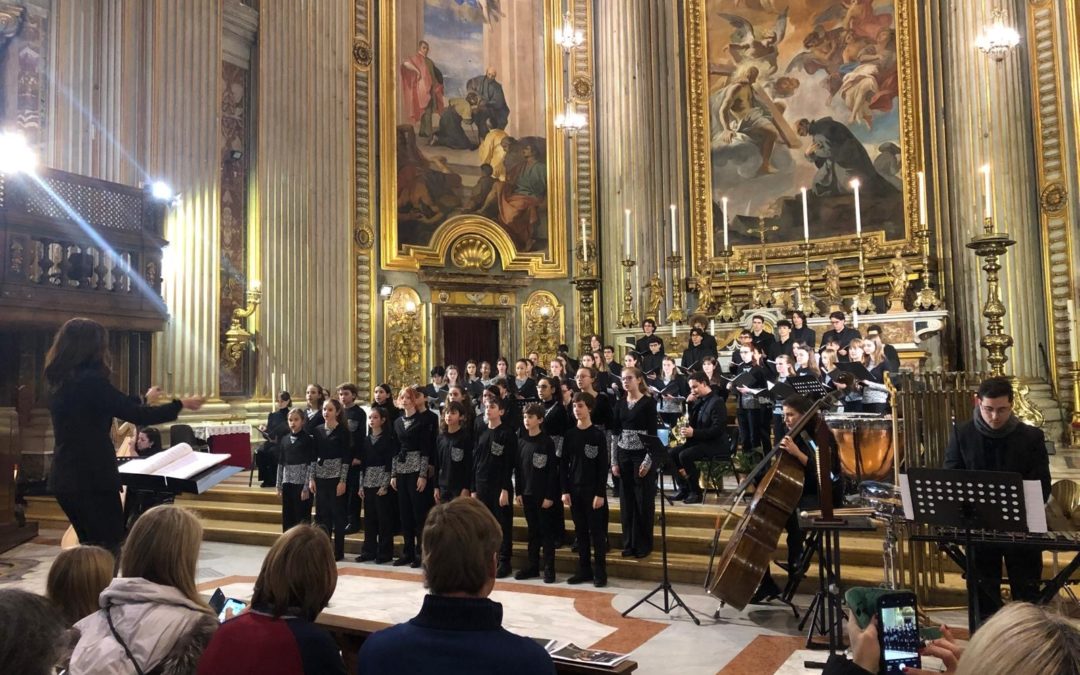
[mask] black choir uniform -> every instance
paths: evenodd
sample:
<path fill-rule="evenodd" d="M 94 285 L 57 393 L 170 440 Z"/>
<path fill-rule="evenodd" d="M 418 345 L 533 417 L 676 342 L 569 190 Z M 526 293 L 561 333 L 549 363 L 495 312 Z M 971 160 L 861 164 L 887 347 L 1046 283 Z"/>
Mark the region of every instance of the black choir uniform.
<path fill-rule="evenodd" d="M 560 493 L 559 461 L 552 438 L 542 430 L 537 435 L 523 433 L 518 440 L 517 461 L 514 468 L 517 492 L 521 496 L 523 509 L 528 529 L 527 566 L 514 577 L 522 579 L 537 575 L 542 571 L 546 584 L 555 581 L 554 560 L 558 513 L 554 504 L 561 504 Z M 549 508 L 543 508 L 544 500 L 551 500 Z"/>
<path fill-rule="evenodd" d="M 304 412 L 306 419 L 304 423 L 304 427 L 307 432 L 314 436 L 316 430 L 319 426 L 324 424 L 324 419 L 320 408 L 318 409 L 305 408 L 303 412 Z"/>
<path fill-rule="evenodd" d="M 566 432 L 571 425 L 571 416 L 559 401 L 560 392 L 555 392 L 550 400 L 542 402 L 545 410 L 541 428 L 551 439 L 554 445 L 556 457 L 561 461 L 563 444 Z M 565 517 L 565 509 L 560 499 L 556 499 L 557 504 L 551 508 L 556 516 L 553 520 L 555 531 L 555 537 L 560 544 L 566 540 Z"/>
<path fill-rule="evenodd" d="M 774 335 L 771 333 L 763 330 L 760 334 L 754 334 L 751 330 L 751 343 L 758 346 L 763 353 L 767 353 L 770 346 L 776 341 Z"/>
<path fill-rule="evenodd" d="M 528 377 L 523 380 L 518 380 L 516 377 L 509 380 L 510 390 L 512 394 L 521 399 L 534 399 L 538 398 L 538 390 L 536 385 L 536 381 L 532 378 Z"/>
<path fill-rule="evenodd" d="M 796 342 L 790 335 L 787 341 L 774 340 L 768 347 L 766 351 L 767 359 L 773 362 L 781 355 L 786 355 L 791 359 L 793 365 L 794 361 L 793 347 Z"/>
<path fill-rule="evenodd" d="M 821 341 L 821 349 L 818 351 L 823 351 L 825 345 L 831 342 L 835 342 L 839 345 L 841 350 L 846 351 L 849 344 L 852 340 L 862 337 L 858 330 L 850 327 L 845 326 L 843 330 L 838 332 L 834 328 L 823 333 Z M 848 361 L 847 353 L 838 355 L 840 361 Z"/>
<path fill-rule="evenodd" d="M 302 429 L 297 433 L 288 433 L 281 438 L 276 484 L 281 494 L 282 510 L 282 528 L 283 532 L 298 524 L 311 522 L 312 500 L 308 487 L 313 477 L 312 469 L 317 457 L 315 440 L 306 430 Z M 304 493 L 308 493 L 307 499 L 303 498 Z"/>
<path fill-rule="evenodd" d="M 727 408 L 724 399 L 713 390 L 708 395 L 691 403 L 688 414 L 689 427 L 693 428 L 693 436 L 687 439 L 685 444 L 676 448 L 672 452 L 673 463 L 679 470 L 675 480 L 680 486 L 680 494 L 695 495 L 700 493 L 699 483 L 700 475 L 696 462 L 704 459 L 710 455 L 727 457 L 730 445 L 727 430 Z"/>
<path fill-rule="evenodd" d="M 711 334 L 702 329 L 702 341 L 700 346 L 712 351 L 713 355 L 715 356 L 718 350 L 718 344 L 715 337 Z M 688 338 L 686 349 L 693 349 L 692 339 Z"/>
<path fill-rule="evenodd" d="M 621 376 L 622 368 L 622 364 L 614 360 L 607 364 L 606 369 L 614 378 L 619 379 Z"/>
<path fill-rule="evenodd" d="M 607 440 L 604 431 L 594 424 L 584 429 L 574 427 L 568 430 L 564 443 L 561 470 L 562 492 L 570 496 L 570 509 L 575 528 L 578 558 L 578 568 L 576 576 L 582 581 L 592 579 L 597 586 L 604 586 L 607 580 L 606 565 L 607 537 L 609 517 L 609 508 L 606 496 L 606 484 L 610 463 Z M 600 509 L 593 509 L 593 500 L 598 497 L 605 501 Z"/>
<path fill-rule="evenodd" d="M 256 452 L 256 463 L 258 470 L 258 479 L 262 487 L 270 487 L 275 485 L 276 470 L 279 459 L 281 440 L 289 431 L 287 418 L 290 407 L 280 408 L 268 413 L 265 429 L 266 442 L 261 445 Z"/>
<path fill-rule="evenodd" d="M 600 428 L 601 431 L 605 431 L 610 428 L 613 415 L 613 409 L 612 398 L 609 394 L 602 390 L 597 390 L 594 396 L 595 401 L 591 413 L 591 419 L 594 425 Z M 573 415 L 568 415 L 568 424 L 570 429 L 574 429 Z"/>
<path fill-rule="evenodd" d="M 479 377 L 474 379 L 467 379 L 465 386 L 470 395 L 471 399 L 475 401 L 479 400 L 482 396 L 484 388 L 485 388 L 483 382 Z"/>
<path fill-rule="evenodd" d="M 801 328 L 792 328 L 790 336 L 790 339 L 796 343 L 804 343 L 812 350 L 816 347 L 816 334 L 814 330 L 806 324 Z"/>
<path fill-rule="evenodd" d="M 440 393 L 449 391 L 449 385 L 445 383 L 437 386 L 432 381 L 420 389 L 421 393 L 428 399 L 439 399 Z"/>
<path fill-rule="evenodd" d="M 440 502 L 447 502 L 461 495 L 462 491 L 471 491 L 472 458 L 474 441 L 470 430 L 464 423 L 457 432 L 441 431 L 437 437 L 435 462 L 436 484 L 440 492 Z"/>
<path fill-rule="evenodd" d="M 620 511 L 623 535 L 623 556 L 645 557 L 651 553 L 653 546 L 653 527 L 657 486 L 655 461 L 648 449 L 653 440 L 642 436 L 656 436 L 657 430 L 656 402 L 651 396 L 645 395 L 632 405 L 628 399 L 620 400 L 615 407 L 613 430 L 616 441 L 612 465 L 618 467 L 620 474 Z M 641 465 L 647 469 L 644 477 L 637 475 Z"/>
<path fill-rule="evenodd" d="M 671 379 L 666 379 L 662 374 L 651 386 L 657 390 L 656 396 L 658 405 L 659 416 L 668 427 L 674 426 L 685 410 L 685 400 L 689 394 L 689 387 L 685 378 L 675 373 Z M 666 389 L 666 395 L 675 397 L 674 400 L 665 399 L 663 393 Z"/>
<path fill-rule="evenodd" d="M 422 476 L 427 477 L 428 466 L 434 453 L 435 432 L 432 428 L 432 416 L 426 411 L 418 411 L 411 416 L 402 415 L 395 422 L 395 433 L 399 446 L 392 463 L 392 476 L 396 481 L 396 485 L 404 545 L 402 555 L 394 564 L 398 566 L 408 564 L 418 568 L 420 563 L 419 538 L 428 512 L 433 505 L 432 486 L 428 484 L 421 493 L 417 488 L 417 481 Z"/>
<path fill-rule="evenodd" d="M 316 524 L 329 534 L 333 539 L 336 560 L 344 559 L 344 549 L 348 499 L 346 488 L 341 495 L 337 495 L 338 486 L 346 487 L 348 473 L 353 454 L 351 434 L 347 423 L 344 419 L 331 430 L 324 424 L 316 428 L 316 460 L 312 468 L 316 489 Z"/>
<path fill-rule="evenodd" d="M 641 352 L 641 368 L 644 373 L 651 378 L 658 377 L 662 369 L 663 360 L 665 356 L 662 350 L 654 354 L 648 348 L 645 352 Z"/>
<path fill-rule="evenodd" d="M 706 357 L 710 356 L 716 358 L 717 354 L 715 346 L 707 346 L 703 338 L 701 345 L 695 347 L 691 345 L 683 352 L 680 363 L 681 367 L 688 369 L 692 368 L 696 370 L 701 369 L 701 361 Z"/>
<path fill-rule="evenodd" d="M 512 550 L 513 509 L 512 505 L 513 495 L 512 475 L 518 452 L 516 430 L 502 422 L 496 428 L 484 428 L 479 437 L 474 451 L 471 490 L 481 502 L 485 504 L 500 524 L 502 539 L 498 556 L 501 577 L 509 574 Z M 499 499 L 502 490 L 507 490 L 509 502 L 507 507 L 500 506 Z"/>
<path fill-rule="evenodd" d="M 769 451 L 769 429 L 771 422 L 771 399 L 764 405 L 759 394 L 749 393 L 745 394 L 732 388 L 732 393 L 737 396 L 737 419 L 743 451 L 752 452 L 759 447 L 763 453 Z M 748 389 L 765 389 L 767 380 L 765 368 L 749 363 L 741 363 L 736 371 L 737 376 L 743 373 L 750 373 L 753 379 Z"/>
<path fill-rule="evenodd" d="M 645 335 L 636 339 L 634 348 L 636 352 L 645 355 L 650 353 L 649 345 L 649 340 L 655 337 L 659 338 L 655 331 L 652 335 Z M 662 338 L 659 355 L 662 357 L 664 353 L 664 346 Z"/>
<path fill-rule="evenodd" d="M 516 432 L 522 428 L 523 420 L 523 403 L 511 395 L 503 399 L 504 407 L 504 412 L 500 422 Z M 481 426 L 482 431 L 485 425 Z"/>
<path fill-rule="evenodd" d="M 361 528 L 361 512 L 362 500 L 360 496 L 360 444 L 367 432 L 367 416 L 365 411 L 358 403 L 344 409 L 345 415 L 353 443 L 352 454 L 354 461 L 350 463 L 347 479 L 347 491 L 346 528 L 349 533 L 359 532 Z"/>
<path fill-rule="evenodd" d="M 364 541 L 358 562 L 374 561 L 378 564 L 390 562 L 393 557 L 393 538 L 397 523 L 395 503 L 396 498 L 390 486 L 394 457 L 399 452 L 396 438 L 385 425 L 379 435 L 369 434 L 363 437 L 360 445 L 361 473 L 361 488 L 363 492 L 364 519 Z"/>

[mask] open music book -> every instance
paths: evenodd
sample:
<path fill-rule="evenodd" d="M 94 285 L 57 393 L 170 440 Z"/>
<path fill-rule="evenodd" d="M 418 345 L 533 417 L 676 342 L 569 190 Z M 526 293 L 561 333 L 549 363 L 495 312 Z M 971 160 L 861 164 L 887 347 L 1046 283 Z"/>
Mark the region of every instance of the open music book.
<path fill-rule="evenodd" d="M 128 461 L 119 467 L 120 473 L 139 474 L 177 479 L 189 479 L 231 458 L 230 454 L 216 454 L 194 451 L 188 443 L 181 443 L 147 458 Z"/>
<path fill-rule="evenodd" d="M 612 668 L 628 658 L 628 654 L 622 654 L 608 651 L 584 649 L 572 643 L 562 642 L 555 640 L 549 640 L 541 638 L 531 638 L 546 650 L 553 659 L 569 662 Z"/>

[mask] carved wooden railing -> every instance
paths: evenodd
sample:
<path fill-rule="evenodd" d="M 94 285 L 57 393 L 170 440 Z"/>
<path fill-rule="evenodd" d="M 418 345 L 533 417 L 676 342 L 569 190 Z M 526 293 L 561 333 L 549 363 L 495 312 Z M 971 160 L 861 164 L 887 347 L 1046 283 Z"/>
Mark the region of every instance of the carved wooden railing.
<path fill-rule="evenodd" d="M 0 310 L 5 326 L 57 324 L 75 315 L 93 318 L 112 328 L 140 331 L 154 331 L 162 329 L 167 314 L 160 295 L 162 250 L 166 243 L 161 236 L 165 207 L 139 189 L 46 168 L 35 177 L 0 175 Z"/>

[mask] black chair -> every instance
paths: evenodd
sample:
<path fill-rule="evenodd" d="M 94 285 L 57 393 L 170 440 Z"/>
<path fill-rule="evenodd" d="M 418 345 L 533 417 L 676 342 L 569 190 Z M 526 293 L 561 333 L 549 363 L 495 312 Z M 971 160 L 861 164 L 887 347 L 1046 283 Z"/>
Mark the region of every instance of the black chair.
<path fill-rule="evenodd" d="M 714 468 L 718 467 L 722 470 L 726 469 L 732 473 L 738 483 L 738 475 L 734 463 L 735 454 L 738 444 L 738 433 L 732 435 L 729 430 L 726 444 L 720 443 L 710 449 L 710 453 L 701 460 L 705 465 L 706 484 L 702 502 L 711 489 L 715 494 L 718 502 L 723 488 L 723 473 L 720 474 L 719 480 L 714 480 Z"/>
<path fill-rule="evenodd" d="M 174 446 L 180 443 L 188 443 L 195 451 L 205 451 L 208 447 L 208 443 L 196 437 L 191 426 L 186 424 L 174 424 L 169 427 L 170 446 Z"/>

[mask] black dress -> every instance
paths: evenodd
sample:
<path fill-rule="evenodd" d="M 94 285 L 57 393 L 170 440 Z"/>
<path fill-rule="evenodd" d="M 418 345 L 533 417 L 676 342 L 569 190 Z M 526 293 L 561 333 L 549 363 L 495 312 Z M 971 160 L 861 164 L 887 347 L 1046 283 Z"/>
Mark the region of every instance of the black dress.
<path fill-rule="evenodd" d="M 615 452 L 612 462 L 620 471 L 620 513 L 623 532 L 623 556 L 645 557 L 651 553 L 653 545 L 653 527 L 657 486 L 655 461 L 648 450 L 657 432 L 657 415 L 655 398 L 645 395 L 631 405 L 627 399 L 620 400 L 615 407 L 615 417 L 612 430 L 616 439 Z M 639 475 L 639 469 L 646 468 L 644 477 Z"/>

